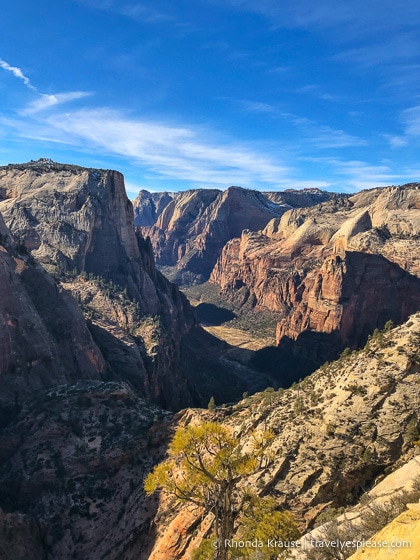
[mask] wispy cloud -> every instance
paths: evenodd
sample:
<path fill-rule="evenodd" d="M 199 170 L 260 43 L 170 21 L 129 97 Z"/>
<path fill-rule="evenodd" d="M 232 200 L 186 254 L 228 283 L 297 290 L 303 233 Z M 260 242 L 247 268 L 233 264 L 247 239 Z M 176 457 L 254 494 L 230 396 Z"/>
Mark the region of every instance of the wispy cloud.
<path fill-rule="evenodd" d="M 228 5 L 236 9 L 257 13 L 267 18 L 274 26 L 311 29 L 330 30 L 340 41 L 346 41 L 363 36 L 370 36 L 374 33 L 381 34 L 393 28 L 397 25 L 415 28 L 420 18 L 420 6 L 417 0 L 405 0 L 404 8 L 393 0 L 353 0 L 349 2 L 345 0 L 319 0 L 315 3 L 311 0 L 284 0 L 280 2 L 273 0 L 206 0 L 214 3 Z M 347 33 L 342 33 L 344 28 Z"/>
<path fill-rule="evenodd" d="M 353 159 L 346 160 L 338 157 L 324 156 L 319 157 L 313 156 L 305 156 L 300 158 L 302 162 L 309 162 L 317 168 L 326 168 L 334 190 L 341 192 L 353 192 L 365 189 L 404 183 L 418 180 L 419 172 L 415 169 L 401 166 L 400 162 L 393 162 L 389 160 L 372 163 L 365 161 Z"/>
<path fill-rule="evenodd" d="M 92 92 L 76 91 L 72 92 L 53 94 L 41 94 L 40 98 L 32 102 L 25 108 L 20 112 L 23 116 L 28 115 L 34 114 L 60 104 L 83 98 L 92 95 Z"/>
<path fill-rule="evenodd" d="M 275 0 L 201 0 L 205 2 L 215 3 L 231 9 L 254 13 L 264 17 L 272 30 L 281 29 L 302 29 L 322 37 L 322 43 L 333 47 L 329 60 L 335 63 L 352 65 L 365 72 L 377 67 L 382 76 L 384 86 L 391 86 L 389 72 L 394 73 L 393 82 L 398 81 L 399 75 L 403 82 L 413 76 L 405 67 L 409 62 L 418 62 L 418 53 L 420 48 L 418 31 L 420 24 L 420 3 L 416 0 L 405 0 L 403 6 L 394 0 L 333 0 L 284 0 L 280 2 Z"/>
<path fill-rule="evenodd" d="M 366 145 L 366 140 L 353 135 L 351 135 L 340 129 L 336 129 L 326 125 L 320 124 L 313 120 L 290 113 L 285 112 L 281 115 L 288 120 L 303 133 L 303 140 L 307 143 L 319 149 L 326 149 L 352 147 Z"/>
<path fill-rule="evenodd" d="M 29 89 L 37 94 L 37 99 L 31 102 L 23 109 L 19 112 L 23 116 L 33 114 L 59 104 L 65 103 L 91 95 L 91 93 L 89 92 L 78 91 L 53 94 L 48 94 L 40 92 L 38 88 L 33 85 L 28 77 L 23 74 L 22 70 L 18 67 L 12 66 L 4 60 L 0 58 L 0 68 L 12 73 L 17 78 L 23 81 L 24 85 Z"/>
<path fill-rule="evenodd" d="M 201 48 L 206 51 L 207 50 L 216 51 L 222 54 L 227 58 L 234 61 L 247 60 L 251 57 L 252 53 L 251 51 L 236 48 L 231 45 L 228 41 L 224 40 L 217 40 L 213 41 L 209 41 L 202 44 Z"/>
<path fill-rule="evenodd" d="M 405 134 L 413 136 L 420 136 L 420 105 L 406 110 L 403 113 L 403 120 L 405 127 Z"/>
<path fill-rule="evenodd" d="M 278 112 L 278 108 L 271 104 L 263 102 L 255 101 L 238 100 L 239 105 L 246 111 L 253 113 L 266 113 L 273 114 Z"/>
<path fill-rule="evenodd" d="M 301 87 L 296 90 L 296 93 L 303 94 L 309 94 L 316 98 L 321 99 L 325 101 L 339 101 L 339 97 L 329 93 L 323 91 L 319 85 L 315 84 L 308 84 Z"/>
<path fill-rule="evenodd" d="M 336 169 L 336 174 L 346 176 L 346 180 L 351 186 L 344 189 L 352 192 L 355 188 L 359 190 L 381 186 L 390 185 L 401 180 L 401 174 L 394 173 L 389 165 L 385 164 L 379 165 L 372 165 L 365 162 L 356 160 L 343 162 L 335 160 L 333 163 Z"/>
<path fill-rule="evenodd" d="M 391 148 L 400 148 L 405 146 L 409 143 L 407 138 L 400 136 L 384 135 L 384 136 L 388 141 Z"/>
<path fill-rule="evenodd" d="M 334 60 L 356 64 L 363 69 L 368 70 L 373 67 L 384 66 L 388 66 L 391 64 L 401 64 L 410 61 L 417 61 L 420 44 L 418 33 L 413 31 L 401 32 L 397 36 L 388 38 L 387 42 L 367 42 L 361 46 L 338 53 L 331 58 Z"/>
<path fill-rule="evenodd" d="M 124 157 L 158 175 L 182 180 L 224 185 L 228 183 L 249 185 L 253 183 L 290 184 L 290 168 L 279 162 L 277 157 L 271 157 L 262 149 L 258 151 L 246 145 L 225 138 L 217 137 L 211 131 L 182 126 L 178 127 L 155 122 L 132 119 L 117 111 L 109 109 L 87 109 L 78 111 L 64 113 L 56 112 L 39 120 L 35 118 L 31 119 L 2 121 L 14 129 L 23 137 L 61 143 L 99 152 L 105 154 Z"/>
<path fill-rule="evenodd" d="M 155 10 L 150 8 L 150 7 L 140 3 L 129 3 L 127 4 L 118 5 L 118 9 L 120 13 L 137 21 L 141 21 L 147 23 L 166 23 L 175 20 L 173 16 L 165 12 Z"/>
<path fill-rule="evenodd" d="M 108 0 L 76 0 L 80 3 L 93 8 L 105 11 L 117 13 L 125 16 L 137 21 L 147 23 L 167 23 L 175 20 L 174 16 L 167 12 L 159 11 L 150 7 L 146 2 L 140 2 Z"/>
<path fill-rule="evenodd" d="M 311 143 L 322 149 L 327 148 L 342 148 L 347 147 L 362 146 L 367 144 L 367 141 L 358 137 L 351 135 L 340 129 L 334 129 L 328 126 L 320 126 L 318 127 L 314 127 L 313 131 L 313 135 L 308 136 L 307 140 Z"/>
<path fill-rule="evenodd" d="M 60 112 L 57 107 L 63 103 L 86 97 L 90 93 L 81 91 L 53 94 L 41 93 L 19 69 L 3 61 L 0 67 L 11 72 L 27 86 L 36 93 L 38 98 L 18 112 L 18 117 L 14 119 L 1 119 L 4 125 L 15 130 L 20 137 L 64 144 L 125 158 L 143 166 L 151 172 L 159 175 L 178 179 L 219 184 L 234 183 L 250 184 L 254 182 L 276 184 L 287 184 L 290 169 L 279 162 L 278 158 L 267 155 L 265 150 L 258 151 L 238 142 L 216 135 L 211 131 L 185 126 L 176 126 L 131 118 L 118 111 L 105 108 Z M 42 119 L 37 115 L 42 111 Z"/>
<path fill-rule="evenodd" d="M 23 81 L 23 82 L 25 86 L 33 91 L 37 91 L 37 87 L 36 89 L 31 83 L 30 79 L 26 76 L 23 74 L 22 70 L 18 67 L 12 66 L 2 59 L 0 57 L 0 67 L 7 71 L 11 72 L 14 76 Z"/>

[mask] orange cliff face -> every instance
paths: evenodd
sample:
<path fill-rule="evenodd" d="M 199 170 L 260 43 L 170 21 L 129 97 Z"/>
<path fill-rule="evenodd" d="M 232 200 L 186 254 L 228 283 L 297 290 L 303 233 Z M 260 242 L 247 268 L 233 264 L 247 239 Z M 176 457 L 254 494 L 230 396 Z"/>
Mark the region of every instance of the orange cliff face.
<path fill-rule="evenodd" d="M 315 333 L 331 335 L 331 347 L 336 351 L 347 346 L 354 348 L 361 344 L 376 327 L 381 328 L 389 318 L 396 323 L 406 320 L 409 314 L 420 309 L 420 215 L 418 208 L 420 201 L 420 192 L 418 184 L 399 188 L 393 187 L 364 192 L 342 200 L 338 199 L 309 208 L 288 211 L 281 219 L 272 220 L 262 232 L 243 231 L 241 237 L 227 243 L 210 276 L 210 281 L 220 286 L 224 294 L 239 306 L 252 303 L 256 310 L 265 308 L 278 313 L 277 344 L 287 339 L 298 341 L 304 333 L 306 342 L 313 336 L 313 344 L 317 344 Z"/>

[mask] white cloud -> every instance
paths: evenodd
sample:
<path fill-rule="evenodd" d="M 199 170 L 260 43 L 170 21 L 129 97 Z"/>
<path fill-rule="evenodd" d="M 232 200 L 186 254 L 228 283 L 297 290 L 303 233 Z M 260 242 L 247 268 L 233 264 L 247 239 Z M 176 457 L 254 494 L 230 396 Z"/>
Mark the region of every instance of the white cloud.
<path fill-rule="evenodd" d="M 0 58 L 0 67 L 7 71 L 11 72 L 14 76 L 23 81 L 24 85 L 38 95 L 38 98 L 27 105 L 27 107 L 20 111 L 21 116 L 30 115 L 49 108 L 53 106 L 68 102 L 91 95 L 90 92 L 77 91 L 54 94 L 48 94 L 40 92 L 35 86 L 33 86 L 29 78 L 23 74 L 20 68 L 12 66 L 4 60 Z"/>
<path fill-rule="evenodd" d="M 32 102 L 24 109 L 19 113 L 22 115 L 29 115 L 34 114 L 38 112 L 52 107 L 60 104 L 83 98 L 92 94 L 91 92 L 75 91 L 76 92 L 71 92 L 55 94 L 41 94 L 40 98 Z"/>
<path fill-rule="evenodd" d="M 274 105 L 263 102 L 253 101 L 245 101 L 247 100 L 240 101 L 239 99 L 238 103 L 242 106 L 244 110 L 254 113 L 276 113 L 277 109 Z"/>
<path fill-rule="evenodd" d="M 367 145 L 364 139 L 351 135 L 340 129 L 336 129 L 329 126 L 320 124 L 310 119 L 296 115 L 292 113 L 282 112 L 281 116 L 294 124 L 303 134 L 304 141 L 313 146 L 319 149 L 326 149 L 350 147 Z"/>
<path fill-rule="evenodd" d="M 399 136 L 385 135 L 392 149 L 393 148 L 398 148 L 406 146 L 408 144 L 408 140 L 405 138 L 401 136 Z"/>
<path fill-rule="evenodd" d="M 367 144 L 366 140 L 348 134 L 342 130 L 332 128 L 328 126 L 320 126 L 318 127 L 314 127 L 312 131 L 309 128 L 309 135 L 307 139 L 311 143 L 312 143 L 321 149 L 330 148 L 338 148 L 358 146 L 362 146 Z"/>
<path fill-rule="evenodd" d="M 333 56 L 331 59 L 357 65 L 365 70 L 369 70 L 374 67 L 396 65 L 400 66 L 408 61 L 412 60 L 417 61 L 418 57 L 419 45 L 418 34 L 414 32 L 400 32 L 396 35 L 388 38 L 387 42 L 370 42 L 358 47 L 343 51 Z"/>
<path fill-rule="evenodd" d="M 0 57 L 0 67 L 7 71 L 11 72 L 17 78 L 22 80 L 25 85 L 25 86 L 34 91 L 38 91 L 37 90 L 31 83 L 28 77 L 25 76 L 20 68 L 12 66 L 2 59 Z"/>
<path fill-rule="evenodd" d="M 335 161 L 336 173 L 347 177 L 347 181 L 352 186 L 348 190 L 353 191 L 355 188 L 359 190 L 376 187 L 390 185 L 401 180 L 401 174 L 393 173 L 391 169 L 388 165 L 372 165 L 362 161 L 354 160 L 352 161 Z"/>

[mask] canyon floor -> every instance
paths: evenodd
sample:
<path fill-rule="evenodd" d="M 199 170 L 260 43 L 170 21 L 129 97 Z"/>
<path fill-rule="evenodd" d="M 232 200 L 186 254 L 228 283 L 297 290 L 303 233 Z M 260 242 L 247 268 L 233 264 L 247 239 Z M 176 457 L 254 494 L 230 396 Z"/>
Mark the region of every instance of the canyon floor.
<path fill-rule="evenodd" d="M 220 339 L 233 346 L 256 351 L 275 344 L 276 322 L 276 314 L 266 310 L 256 311 L 248 306 L 238 307 L 222 294 L 218 286 L 206 282 L 199 285 L 183 286 L 181 290 L 186 296 L 195 309 L 201 325 L 204 329 Z M 169 267 L 165 267 L 164 274 Z"/>

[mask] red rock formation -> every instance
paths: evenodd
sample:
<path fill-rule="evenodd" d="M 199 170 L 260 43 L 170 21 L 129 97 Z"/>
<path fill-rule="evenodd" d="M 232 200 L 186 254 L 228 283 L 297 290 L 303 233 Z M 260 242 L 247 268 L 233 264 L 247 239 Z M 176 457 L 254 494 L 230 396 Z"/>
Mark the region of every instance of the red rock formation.
<path fill-rule="evenodd" d="M 363 192 L 350 198 L 338 199 L 307 209 L 289 211 L 280 219 L 273 220 L 261 234 L 244 231 L 240 239 L 233 239 L 225 247 L 211 274 L 210 281 L 221 286 L 224 293 L 239 305 L 251 302 L 255 307 L 267 308 L 278 312 L 277 344 L 285 338 L 296 340 L 304 333 L 317 333 L 334 334 L 331 349 L 346 346 L 357 347 L 375 327 L 382 327 L 389 318 L 398 323 L 420 308 L 419 288 L 420 284 L 420 215 L 417 209 L 420 205 L 420 187 L 416 184 L 400 188 L 394 187 Z"/>
<path fill-rule="evenodd" d="M 409 315 L 420 308 L 420 279 L 406 272 L 381 256 L 354 252 L 345 252 L 344 254 L 326 258 L 320 269 L 311 271 L 299 287 L 301 291 L 301 296 L 285 319 L 278 323 L 276 337 L 279 344 L 284 336 L 296 340 L 303 331 L 314 331 L 329 334 L 338 331 L 341 346 L 358 347 L 376 327 L 382 328 L 386 321 L 390 319 L 395 323 L 400 323 L 406 320 Z"/>

